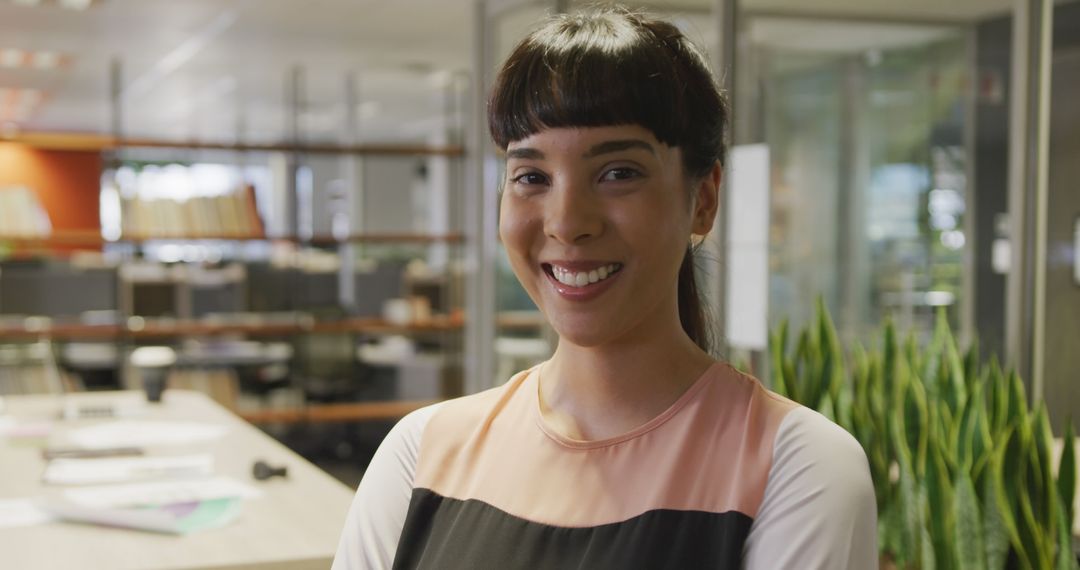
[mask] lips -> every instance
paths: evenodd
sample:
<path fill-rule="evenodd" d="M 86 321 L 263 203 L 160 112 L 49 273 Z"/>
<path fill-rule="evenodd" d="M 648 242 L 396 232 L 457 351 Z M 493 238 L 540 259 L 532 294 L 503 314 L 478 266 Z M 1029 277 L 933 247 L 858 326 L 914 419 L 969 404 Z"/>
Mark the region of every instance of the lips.
<path fill-rule="evenodd" d="M 623 268 L 621 263 L 613 263 L 599 264 L 591 263 L 587 264 L 579 264 L 569 267 L 563 264 L 545 264 L 545 271 L 562 284 L 571 287 L 582 287 L 603 281 L 617 273 Z"/>
<path fill-rule="evenodd" d="M 550 282 L 558 293 L 563 297 L 570 300 L 579 301 L 590 300 L 609 288 L 617 279 L 623 268 L 623 264 L 616 262 L 584 261 L 556 261 L 548 263 L 543 263 L 542 267 Z"/>

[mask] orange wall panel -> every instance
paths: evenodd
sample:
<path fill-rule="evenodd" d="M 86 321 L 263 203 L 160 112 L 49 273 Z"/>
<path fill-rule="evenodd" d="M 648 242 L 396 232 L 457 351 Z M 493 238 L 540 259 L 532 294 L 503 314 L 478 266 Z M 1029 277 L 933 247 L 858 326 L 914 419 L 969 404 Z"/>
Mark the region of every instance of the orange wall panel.
<path fill-rule="evenodd" d="M 99 205 L 100 181 L 102 165 L 100 153 L 95 151 L 63 151 L 38 149 L 17 143 L 0 142 L 0 187 L 13 186 L 25 186 L 35 192 L 49 216 L 54 231 L 81 230 L 100 230 Z"/>

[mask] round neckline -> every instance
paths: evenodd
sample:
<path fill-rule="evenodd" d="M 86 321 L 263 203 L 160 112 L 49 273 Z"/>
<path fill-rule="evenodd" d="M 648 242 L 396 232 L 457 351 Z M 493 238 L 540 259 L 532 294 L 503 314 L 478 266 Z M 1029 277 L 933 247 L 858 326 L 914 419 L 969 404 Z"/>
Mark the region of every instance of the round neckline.
<path fill-rule="evenodd" d="M 547 423 L 541 409 L 540 382 L 540 371 L 549 361 L 545 361 L 537 366 L 533 371 L 536 386 L 532 393 L 534 402 L 531 406 L 536 423 L 546 436 L 563 446 L 575 449 L 585 450 L 607 447 L 628 441 L 639 437 L 661 426 L 688 404 L 707 383 L 712 371 L 723 363 L 719 361 L 714 362 L 688 387 L 682 395 L 665 410 L 645 423 L 625 433 L 607 438 L 595 440 L 582 440 L 571 438 L 560 433 Z"/>

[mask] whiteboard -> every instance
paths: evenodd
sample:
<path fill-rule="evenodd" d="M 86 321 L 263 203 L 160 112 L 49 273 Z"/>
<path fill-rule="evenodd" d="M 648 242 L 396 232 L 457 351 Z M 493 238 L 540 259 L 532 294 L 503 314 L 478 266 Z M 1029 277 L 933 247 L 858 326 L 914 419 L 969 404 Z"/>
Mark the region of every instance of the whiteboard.
<path fill-rule="evenodd" d="M 727 212 L 727 229 L 726 316 L 725 331 L 730 347 L 765 351 L 768 340 L 768 234 L 769 226 L 770 158 L 768 145 L 762 144 L 735 146 L 731 151 L 728 171 L 728 205 L 721 205 Z"/>

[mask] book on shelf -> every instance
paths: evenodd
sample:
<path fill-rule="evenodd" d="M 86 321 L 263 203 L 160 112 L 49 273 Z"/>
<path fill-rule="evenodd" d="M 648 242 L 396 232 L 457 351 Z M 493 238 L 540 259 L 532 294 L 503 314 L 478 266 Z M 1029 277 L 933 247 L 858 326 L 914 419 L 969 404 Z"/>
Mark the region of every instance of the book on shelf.
<path fill-rule="evenodd" d="M 27 238 L 48 236 L 51 232 L 51 223 L 47 212 L 39 200 L 35 192 L 25 186 L 15 186 L 11 187 L 0 187 L 0 237 L 14 237 Z"/>
<path fill-rule="evenodd" d="M 148 199 L 135 198 L 125 200 L 123 208 L 123 236 L 138 238 L 263 237 L 264 232 L 262 223 L 258 216 L 253 188 L 246 186 L 228 195 L 192 198 L 185 201 L 166 199 Z"/>

